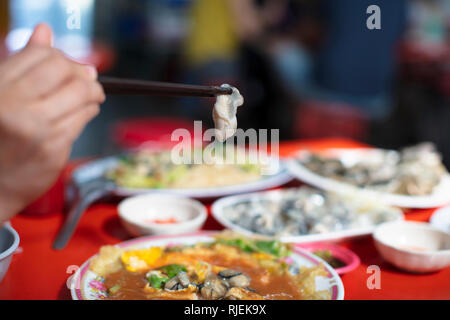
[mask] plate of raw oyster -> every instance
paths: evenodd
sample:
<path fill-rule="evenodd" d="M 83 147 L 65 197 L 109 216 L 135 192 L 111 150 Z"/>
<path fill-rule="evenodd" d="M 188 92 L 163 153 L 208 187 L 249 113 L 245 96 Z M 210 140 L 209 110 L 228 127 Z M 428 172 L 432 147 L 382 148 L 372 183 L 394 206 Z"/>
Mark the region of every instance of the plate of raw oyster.
<path fill-rule="evenodd" d="M 364 196 L 390 205 L 408 208 L 428 208 L 441 206 L 450 202 L 450 176 L 433 144 L 429 143 L 423 143 L 418 145 L 405 148 L 400 151 L 368 148 L 354 149 L 327 149 L 320 152 L 313 152 L 305 150 L 299 152 L 287 162 L 287 166 L 291 174 L 302 181 L 321 189 L 335 192 L 356 193 L 364 194 Z"/>
<path fill-rule="evenodd" d="M 371 234 L 376 226 L 384 222 L 401 220 L 405 219 L 400 209 L 388 206 L 363 196 L 351 194 L 339 194 L 304 186 L 297 188 L 291 188 L 245 194 L 227 197 L 217 200 L 212 206 L 212 213 L 216 220 L 224 226 L 247 236 L 253 236 L 257 235 L 269 238 L 277 238 L 284 242 L 293 242 L 338 241 L 349 238 Z"/>

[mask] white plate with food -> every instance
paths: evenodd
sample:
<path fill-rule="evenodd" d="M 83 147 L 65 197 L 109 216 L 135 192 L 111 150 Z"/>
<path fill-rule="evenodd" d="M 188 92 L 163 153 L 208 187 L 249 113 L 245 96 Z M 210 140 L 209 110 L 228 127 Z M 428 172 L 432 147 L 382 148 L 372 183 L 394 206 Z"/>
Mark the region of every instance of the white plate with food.
<path fill-rule="evenodd" d="M 225 227 L 248 236 L 260 236 L 268 238 L 276 238 L 283 242 L 301 243 L 323 241 L 336 241 L 371 234 L 376 226 L 384 222 L 403 220 L 403 214 L 400 209 L 387 206 L 363 197 L 354 197 L 350 195 L 333 194 L 325 191 L 304 186 L 299 188 L 284 189 L 231 196 L 217 200 L 212 206 L 212 213 L 216 220 Z"/>
<path fill-rule="evenodd" d="M 214 198 L 228 195 L 262 190 L 275 187 L 289 182 L 292 178 L 279 160 L 264 156 L 264 166 L 270 174 L 262 174 L 262 165 L 251 163 L 229 163 L 174 164 L 170 155 L 170 151 L 159 151 L 143 150 L 138 152 L 120 156 L 113 156 L 91 162 L 75 170 L 73 174 L 73 179 L 76 184 L 81 185 L 100 179 L 104 182 L 113 183 L 112 191 L 119 196 L 129 196 L 153 192 L 169 193 L 196 198 Z"/>
<path fill-rule="evenodd" d="M 393 150 L 373 149 L 329 149 L 319 152 L 311 152 L 306 150 L 298 152 L 296 156 L 288 161 L 287 166 L 290 173 L 300 180 L 318 188 L 335 192 L 364 193 L 364 197 L 371 197 L 386 204 L 407 208 L 427 208 L 440 206 L 450 202 L 450 175 L 441 161 L 441 157 L 435 150 L 433 144 L 422 144 L 404 149 L 399 152 Z"/>
<path fill-rule="evenodd" d="M 145 237 L 132 240 L 113 246 L 102 247 L 99 253 L 84 263 L 73 276 L 70 285 L 72 298 L 76 300 L 107 300 L 150 299 L 215 300 L 219 299 L 242 300 L 269 299 L 323 299 L 342 300 L 344 296 L 344 288 L 341 280 L 336 271 L 321 259 L 296 246 L 284 244 L 279 242 L 245 238 L 228 232 L 222 233 L 203 232 L 197 234 L 173 236 Z"/>

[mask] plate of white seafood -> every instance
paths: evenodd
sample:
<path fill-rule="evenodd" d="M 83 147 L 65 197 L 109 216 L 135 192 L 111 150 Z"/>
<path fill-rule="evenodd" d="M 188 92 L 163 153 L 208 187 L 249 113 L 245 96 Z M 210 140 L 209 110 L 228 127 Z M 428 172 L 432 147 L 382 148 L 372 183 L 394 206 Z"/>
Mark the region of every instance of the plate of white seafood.
<path fill-rule="evenodd" d="M 248 236 L 253 236 L 257 235 L 269 238 L 276 238 L 283 242 L 292 242 L 296 243 L 320 241 L 338 241 L 349 238 L 371 234 L 376 226 L 384 222 L 402 220 L 404 219 L 402 211 L 397 208 L 391 207 L 363 197 L 347 194 L 332 193 L 305 186 L 298 188 L 290 188 L 232 196 L 217 200 L 212 207 L 212 213 L 216 220 L 227 228 Z"/>
<path fill-rule="evenodd" d="M 356 193 L 361 193 L 365 196 L 389 205 L 407 208 L 428 208 L 440 206 L 450 202 L 450 176 L 433 144 L 429 143 L 423 143 L 418 145 L 405 148 L 399 151 L 391 150 L 364 148 L 358 149 L 329 149 L 319 152 L 313 152 L 306 150 L 298 152 L 295 157 L 288 161 L 287 166 L 290 173 L 300 180 L 323 190 Z"/>

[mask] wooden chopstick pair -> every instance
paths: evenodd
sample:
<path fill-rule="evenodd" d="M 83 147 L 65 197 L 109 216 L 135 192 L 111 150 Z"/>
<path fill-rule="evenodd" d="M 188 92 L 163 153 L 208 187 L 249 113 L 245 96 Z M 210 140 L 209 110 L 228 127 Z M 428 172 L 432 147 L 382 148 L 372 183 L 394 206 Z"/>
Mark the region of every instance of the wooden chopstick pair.
<path fill-rule="evenodd" d="M 115 78 L 111 77 L 99 77 L 99 82 L 103 87 L 106 94 L 138 95 L 176 96 L 193 97 L 214 97 L 218 95 L 223 95 L 232 94 L 232 89 L 216 86 L 208 86 L 192 85 L 162 82 Z"/>

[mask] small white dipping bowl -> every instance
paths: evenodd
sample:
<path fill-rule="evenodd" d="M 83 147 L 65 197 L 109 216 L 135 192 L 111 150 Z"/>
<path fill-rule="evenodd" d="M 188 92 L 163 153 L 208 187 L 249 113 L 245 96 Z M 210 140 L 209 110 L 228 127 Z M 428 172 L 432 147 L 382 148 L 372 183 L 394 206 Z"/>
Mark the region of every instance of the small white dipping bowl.
<path fill-rule="evenodd" d="M 5 223 L 2 227 L 0 224 L 0 284 L 3 279 L 8 269 L 13 255 L 17 248 L 19 244 L 20 240 L 18 233 L 13 229 L 9 223 Z"/>
<path fill-rule="evenodd" d="M 376 228 L 373 234 L 376 248 L 384 259 L 399 268 L 410 272 L 423 273 L 437 271 L 446 267 L 450 266 L 450 234 L 446 233 L 434 228 L 427 223 L 404 221 L 399 222 L 390 222 L 382 224 Z"/>
<path fill-rule="evenodd" d="M 156 194 L 146 194 L 128 198 L 122 201 L 118 207 L 119 216 L 124 227 L 132 236 L 180 234 L 194 232 L 200 229 L 203 225 L 207 217 L 207 211 L 205 206 L 198 201 L 181 196 L 155 193 Z M 173 219 L 177 222 L 165 223 L 161 223 L 161 221 L 168 221 Z"/>

